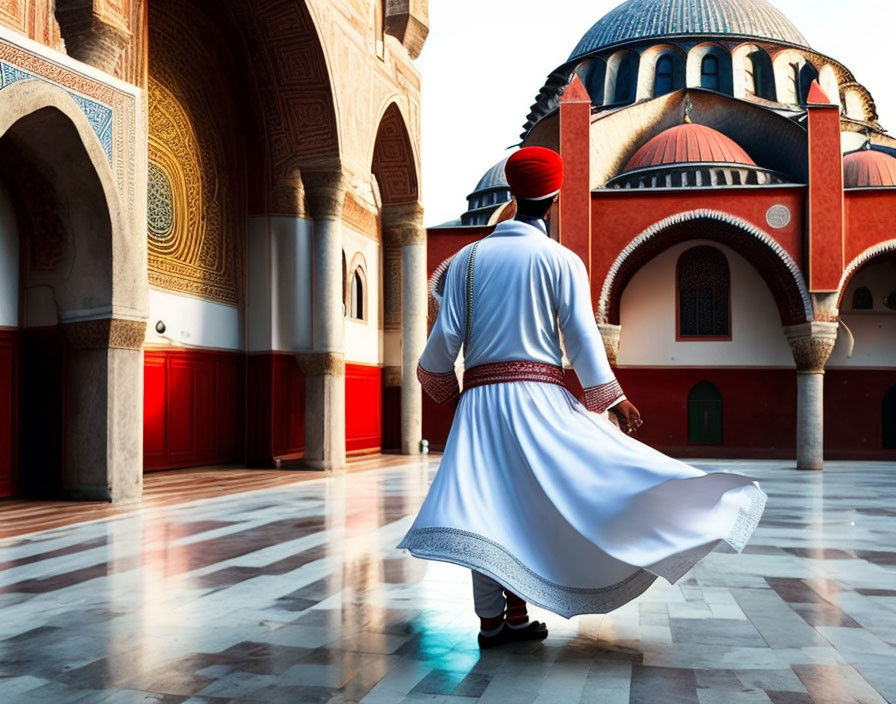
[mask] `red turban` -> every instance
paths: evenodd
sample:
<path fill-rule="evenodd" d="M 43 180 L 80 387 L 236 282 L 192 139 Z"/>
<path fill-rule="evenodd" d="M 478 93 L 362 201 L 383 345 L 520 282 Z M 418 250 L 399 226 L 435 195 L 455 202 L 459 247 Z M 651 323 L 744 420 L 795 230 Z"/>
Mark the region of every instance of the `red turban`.
<path fill-rule="evenodd" d="M 512 194 L 516 197 L 528 200 L 540 200 L 556 195 L 560 190 L 563 179 L 563 164 L 561 156 L 553 150 L 541 147 L 524 147 L 510 156 L 505 165 L 505 175 Z"/>

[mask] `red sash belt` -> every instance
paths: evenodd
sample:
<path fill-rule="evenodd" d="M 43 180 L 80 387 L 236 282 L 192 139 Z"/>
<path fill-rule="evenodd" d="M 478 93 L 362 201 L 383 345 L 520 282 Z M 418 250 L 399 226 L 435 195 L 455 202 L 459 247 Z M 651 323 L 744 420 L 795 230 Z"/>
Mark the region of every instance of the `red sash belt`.
<path fill-rule="evenodd" d="M 562 368 L 553 365 L 529 361 L 507 361 L 480 365 L 464 371 L 464 389 L 493 384 L 517 381 L 526 381 L 547 383 L 564 386 L 564 373 Z"/>

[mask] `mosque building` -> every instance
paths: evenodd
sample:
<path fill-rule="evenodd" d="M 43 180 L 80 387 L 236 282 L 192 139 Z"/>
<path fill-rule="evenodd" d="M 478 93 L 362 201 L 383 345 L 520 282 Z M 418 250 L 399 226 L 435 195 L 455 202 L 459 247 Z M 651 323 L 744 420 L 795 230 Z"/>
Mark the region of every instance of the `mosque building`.
<path fill-rule="evenodd" d="M 824 459 L 896 459 L 896 187 L 896 141 L 881 127 L 872 95 L 841 62 L 814 49 L 792 22 L 765 0 L 627 0 L 597 21 L 574 47 L 568 61 L 551 72 L 526 119 L 521 144 L 559 149 L 566 162 L 566 181 L 551 219 L 552 235 L 582 256 L 589 273 L 596 319 L 623 388 L 646 420 L 640 439 L 666 452 L 687 457 L 796 458 L 799 469 L 821 469 Z M 488 234 L 496 223 L 514 214 L 501 161 L 480 180 L 460 221 L 428 230 L 428 266 L 432 275 L 462 246 Z M 447 415 L 424 400 L 424 434 L 436 448 L 445 442 Z M 580 390 L 570 370 L 569 388 Z"/>
<path fill-rule="evenodd" d="M 413 372 L 425 342 L 426 270 L 419 183 L 420 75 L 414 64 L 428 34 L 428 0 L 16 0 L 0 2 L 0 496 L 48 496 L 125 501 L 140 498 L 144 471 L 216 464 L 276 467 L 295 462 L 322 469 L 342 466 L 347 455 L 381 450 L 418 451 L 421 438 L 421 389 Z"/>

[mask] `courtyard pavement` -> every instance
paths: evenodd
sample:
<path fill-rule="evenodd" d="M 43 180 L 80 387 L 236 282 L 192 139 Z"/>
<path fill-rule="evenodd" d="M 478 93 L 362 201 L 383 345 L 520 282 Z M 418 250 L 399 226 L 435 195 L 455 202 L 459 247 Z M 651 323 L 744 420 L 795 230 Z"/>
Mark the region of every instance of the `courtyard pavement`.
<path fill-rule="evenodd" d="M 451 565 L 420 561 L 395 548 L 421 502 L 439 458 L 176 505 L 147 507 L 122 515 L 0 541 L 0 703 L 148 702 L 373 703 L 426 702 L 650 704 L 896 704 L 896 464 L 830 462 L 824 473 L 799 473 L 783 462 L 695 462 L 703 468 L 742 472 L 758 479 L 770 497 L 764 519 L 743 555 L 713 553 L 674 586 L 660 580 L 639 599 L 610 614 L 566 619 L 533 608 L 529 612 L 549 625 L 548 640 L 479 652 L 469 572 Z"/>

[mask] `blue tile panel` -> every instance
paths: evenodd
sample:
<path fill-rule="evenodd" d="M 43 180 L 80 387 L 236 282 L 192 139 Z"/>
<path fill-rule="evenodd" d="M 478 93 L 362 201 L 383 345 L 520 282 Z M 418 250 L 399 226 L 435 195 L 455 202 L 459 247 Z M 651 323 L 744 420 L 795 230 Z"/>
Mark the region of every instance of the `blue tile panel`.
<path fill-rule="evenodd" d="M 72 98 L 84 114 L 100 141 L 108 159 L 111 165 L 113 158 L 113 130 L 114 112 L 112 107 L 99 102 L 67 89 L 63 88 Z M 55 85 L 59 85 L 39 75 L 24 70 L 6 62 L 0 61 L 0 90 L 14 83 L 24 80 L 40 80 Z"/>

